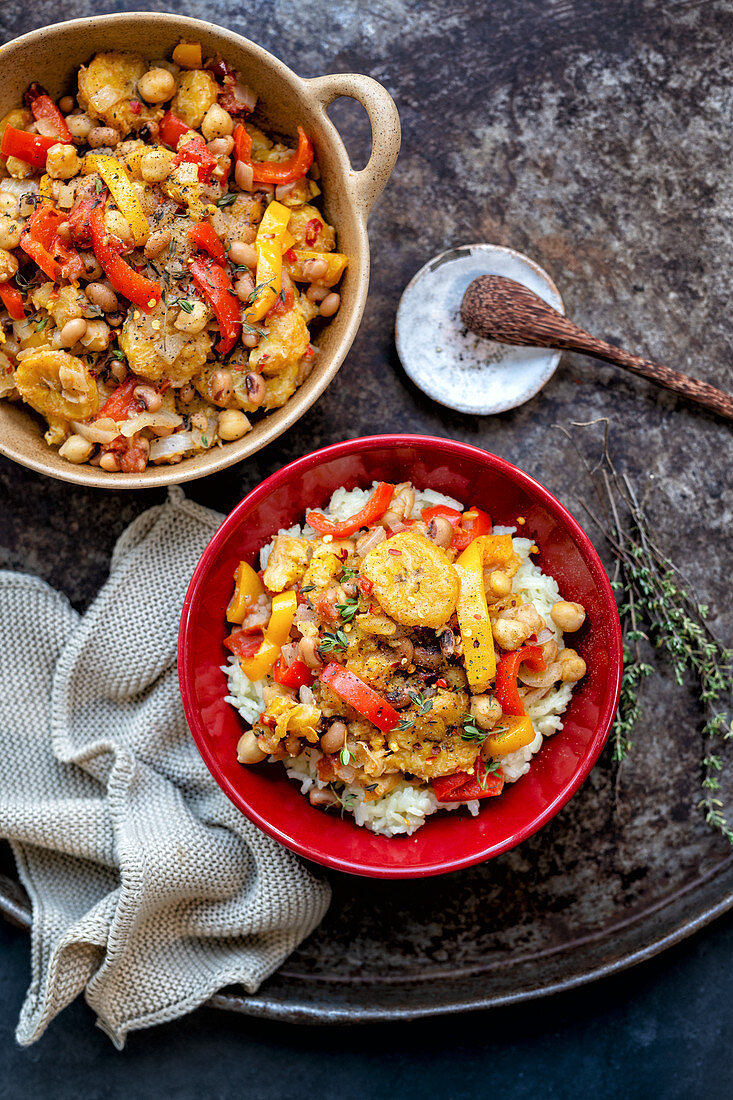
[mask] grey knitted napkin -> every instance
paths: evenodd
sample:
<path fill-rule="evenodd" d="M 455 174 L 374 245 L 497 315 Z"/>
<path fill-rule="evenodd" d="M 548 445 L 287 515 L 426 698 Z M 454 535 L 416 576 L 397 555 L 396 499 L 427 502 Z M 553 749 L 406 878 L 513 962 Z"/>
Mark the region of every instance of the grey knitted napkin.
<path fill-rule="evenodd" d="M 0 572 L 0 835 L 11 840 L 20 875 L 33 903 L 32 978 L 16 1034 L 22 1045 L 36 1041 L 52 1018 L 83 990 L 102 1027 L 120 1049 L 129 1031 L 173 1019 L 197 1007 L 222 986 L 239 982 L 251 993 L 320 922 L 331 899 L 328 886 L 240 814 L 217 787 L 198 754 L 182 713 L 176 666 L 177 628 L 185 590 L 196 563 L 222 517 L 186 500 L 180 489 L 171 490 L 167 503 L 143 513 L 122 535 L 113 554 L 109 579 L 86 614 L 79 616 L 64 597 L 32 576 Z"/>

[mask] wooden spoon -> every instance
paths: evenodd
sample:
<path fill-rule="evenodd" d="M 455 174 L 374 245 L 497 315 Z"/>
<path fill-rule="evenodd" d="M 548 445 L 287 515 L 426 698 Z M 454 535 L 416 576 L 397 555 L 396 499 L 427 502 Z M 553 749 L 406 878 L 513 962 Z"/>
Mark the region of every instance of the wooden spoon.
<path fill-rule="evenodd" d="M 668 367 L 632 354 L 592 336 L 553 308 L 525 286 L 509 278 L 493 275 L 483 275 L 470 282 L 462 300 L 461 317 L 467 328 L 481 337 L 510 345 L 542 347 L 577 351 L 606 361 L 636 373 L 699 404 L 728 419 L 733 419 L 733 397 L 711 385 Z"/>

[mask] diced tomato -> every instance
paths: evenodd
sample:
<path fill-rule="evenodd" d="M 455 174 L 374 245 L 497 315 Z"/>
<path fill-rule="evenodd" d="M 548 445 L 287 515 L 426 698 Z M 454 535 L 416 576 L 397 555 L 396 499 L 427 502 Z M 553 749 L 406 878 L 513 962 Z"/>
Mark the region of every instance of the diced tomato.
<path fill-rule="evenodd" d="M 259 631 L 255 634 L 251 634 L 241 630 L 235 630 L 228 637 L 224 639 L 224 646 L 237 656 L 241 658 L 245 658 L 249 659 L 255 656 L 263 640 L 263 633 Z"/>
<path fill-rule="evenodd" d="M 309 686 L 315 681 L 315 673 L 302 661 L 297 657 L 289 667 L 281 654 L 274 666 L 273 675 L 276 682 L 284 686 L 297 689 L 303 686 Z"/>

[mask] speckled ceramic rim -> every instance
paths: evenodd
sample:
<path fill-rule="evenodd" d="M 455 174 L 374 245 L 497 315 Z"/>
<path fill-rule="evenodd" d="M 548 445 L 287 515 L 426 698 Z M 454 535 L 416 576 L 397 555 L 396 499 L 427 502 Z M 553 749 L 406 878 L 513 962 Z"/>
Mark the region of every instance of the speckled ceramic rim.
<path fill-rule="evenodd" d="M 616 603 L 610 583 L 593 544 L 575 519 L 549 491 L 527 474 L 498 456 L 469 445 L 444 438 L 415 435 L 386 435 L 356 439 L 323 448 L 285 466 L 265 480 L 242 500 L 219 527 L 198 563 L 185 597 L 179 633 L 178 670 L 184 709 L 189 726 L 204 761 L 219 785 L 235 806 L 271 837 L 303 857 L 338 871 L 384 879 L 422 878 L 452 872 L 493 858 L 525 841 L 554 817 L 587 778 L 605 744 L 618 703 L 622 670 L 622 638 Z M 219 771 L 196 701 L 193 686 L 193 661 L 189 638 L 195 625 L 190 616 L 200 588 L 205 585 L 209 570 L 231 530 L 240 524 L 240 515 L 263 503 L 277 488 L 290 481 L 297 481 L 308 471 L 332 460 L 380 447 L 398 446 L 419 448 L 426 446 L 485 465 L 501 473 L 508 472 L 523 491 L 539 500 L 564 525 L 583 557 L 606 607 L 611 631 L 609 690 L 599 713 L 596 731 L 578 771 L 546 809 L 525 826 L 503 840 L 466 856 L 414 868 L 406 867 L 375 868 L 366 862 L 338 858 L 318 846 L 318 838 L 305 845 L 276 827 L 244 800 L 239 790 Z"/>
<path fill-rule="evenodd" d="M 539 377 L 535 385 L 525 391 L 519 399 L 496 404 L 490 408 L 474 408 L 458 403 L 450 405 L 424 375 L 416 375 L 409 365 L 410 357 L 403 352 L 405 342 L 400 321 L 400 311 L 403 299 L 422 280 L 426 273 L 432 272 L 443 264 L 448 263 L 460 253 L 497 253 L 515 257 L 532 269 L 556 297 L 554 307 L 564 314 L 565 310 L 563 299 L 554 281 L 542 267 L 526 255 L 508 247 L 485 243 L 459 245 L 439 253 L 421 267 L 406 286 L 401 297 L 395 321 L 395 340 L 398 353 L 405 372 L 415 385 L 434 401 L 467 415 L 495 415 L 519 406 L 530 400 L 543 388 L 554 374 L 559 364 L 562 353 L 558 351 L 553 353 L 548 350 L 548 360 L 546 368 Z"/>
<path fill-rule="evenodd" d="M 282 408 L 267 415 L 242 440 L 226 444 L 172 466 L 150 466 L 141 474 L 110 474 L 88 465 L 72 465 L 45 444 L 39 424 L 23 407 L 0 401 L 0 453 L 30 469 L 67 482 L 107 489 L 150 488 L 185 482 L 225 469 L 265 447 L 295 423 L 318 398 L 337 373 L 355 337 L 365 305 L 369 281 L 369 247 L 366 226 L 369 213 L 390 176 L 400 149 L 400 128 L 398 112 L 388 92 L 375 80 L 360 74 L 335 74 L 309 79 L 302 78 L 261 47 L 232 31 L 196 19 L 164 13 L 130 12 L 67 21 L 36 30 L 7 43 L 0 49 L 5 74 L 0 100 L 0 115 L 17 103 L 30 80 L 42 82 L 53 95 L 63 94 L 70 71 L 101 49 L 135 49 L 151 59 L 166 53 L 183 37 L 201 40 L 206 54 L 220 52 L 242 71 L 257 93 L 266 118 L 273 118 L 275 131 L 292 132 L 297 121 L 311 132 L 322 172 L 326 213 L 337 229 L 340 246 L 351 258 L 341 285 L 342 304 L 339 312 L 316 340 L 321 350 L 313 373 Z M 365 169 L 355 172 L 336 128 L 327 115 L 327 107 L 340 96 L 354 98 L 364 106 L 372 126 L 372 152 Z"/>

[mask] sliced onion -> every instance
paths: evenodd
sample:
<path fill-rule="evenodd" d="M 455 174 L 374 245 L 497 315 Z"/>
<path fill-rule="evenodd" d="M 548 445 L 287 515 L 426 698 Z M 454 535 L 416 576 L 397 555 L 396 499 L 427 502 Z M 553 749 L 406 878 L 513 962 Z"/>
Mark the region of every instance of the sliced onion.
<path fill-rule="evenodd" d="M 207 449 L 213 445 L 217 438 L 217 418 L 213 417 L 207 417 L 207 427 L 204 429 L 194 429 L 191 433 L 195 446 L 200 449 Z"/>
<path fill-rule="evenodd" d="M 296 611 L 295 620 L 295 624 L 308 622 L 313 623 L 318 622 L 318 615 L 314 608 L 309 608 L 305 605 L 300 605 Z"/>
<path fill-rule="evenodd" d="M 537 635 L 537 644 L 543 644 L 548 641 L 555 638 L 554 632 L 545 626 Z"/>
<path fill-rule="evenodd" d="M 36 129 L 38 133 L 45 137 L 57 137 L 57 132 L 56 125 L 53 121 L 45 119 L 36 119 Z"/>
<path fill-rule="evenodd" d="M 237 184 L 242 190 L 251 192 L 254 188 L 254 184 L 253 169 L 251 165 L 247 164 L 243 161 L 238 161 L 235 170 L 235 179 Z"/>
<path fill-rule="evenodd" d="M 357 551 L 361 557 L 365 557 L 368 552 L 373 549 L 386 539 L 386 533 L 382 527 L 377 527 L 360 538 L 357 543 Z"/>
<path fill-rule="evenodd" d="M 76 189 L 74 185 L 61 183 L 58 189 L 58 198 L 57 203 L 60 208 L 66 210 L 70 210 L 74 204 Z"/>
<path fill-rule="evenodd" d="M 288 667 L 292 666 L 296 656 L 297 650 L 297 643 L 290 643 L 282 647 L 281 653 Z"/>
<path fill-rule="evenodd" d="M 169 436 L 152 440 L 150 446 L 150 461 L 182 455 L 195 448 L 191 431 L 182 431 Z"/>
<path fill-rule="evenodd" d="M 122 98 L 119 91 L 109 85 L 104 85 L 98 92 L 91 96 L 89 102 L 93 112 L 96 115 L 100 115 L 110 107 L 116 103 Z"/>
<path fill-rule="evenodd" d="M 76 421 L 72 421 L 72 426 L 76 434 L 81 435 L 90 442 L 105 444 L 113 441 L 120 434 L 119 429 L 115 422 L 108 418 L 102 420 L 91 424 Z"/>
<path fill-rule="evenodd" d="M 301 703 L 308 705 L 316 705 L 316 702 L 314 694 L 311 688 L 306 685 L 302 685 L 299 690 L 299 699 Z"/>
<path fill-rule="evenodd" d="M 173 334 L 168 334 L 153 341 L 153 346 L 158 353 L 168 364 L 172 364 L 177 358 L 190 339 L 189 335 L 182 333 L 175 333 Z"/>
<path fill-rule="evenodd" d="M 29 193 L 38 194 L 38 180 L 26 179 L 5 178 L 0 181 L 0 189 L 4 192 L 10 193 L 19 198 L 24 195 Z"/>
<path fill-rule="evenodd" d="M 275 191 L 275 198 L 279 201 L 291 194 L 295 188 L 297 181 L 292 181 L 292 182 L 276 186 Z"/>
<path fill-rule="evenodd" d="M 254 111 L 257 101 L 257 94 L 248 86 L 238 80 L 232 89 L 232 94 L 235 100 L 245 109 L 250 112 Z"/>
<path fill-rule="evenodd" d="M 145 428 L 167 428 L 174 429 L 180 427 L 183 422 L 182 417 L 175 413 L 163 410 L 156 412 L 145 412 L 122 423 L 119 432 L 128 439 Z"/>

